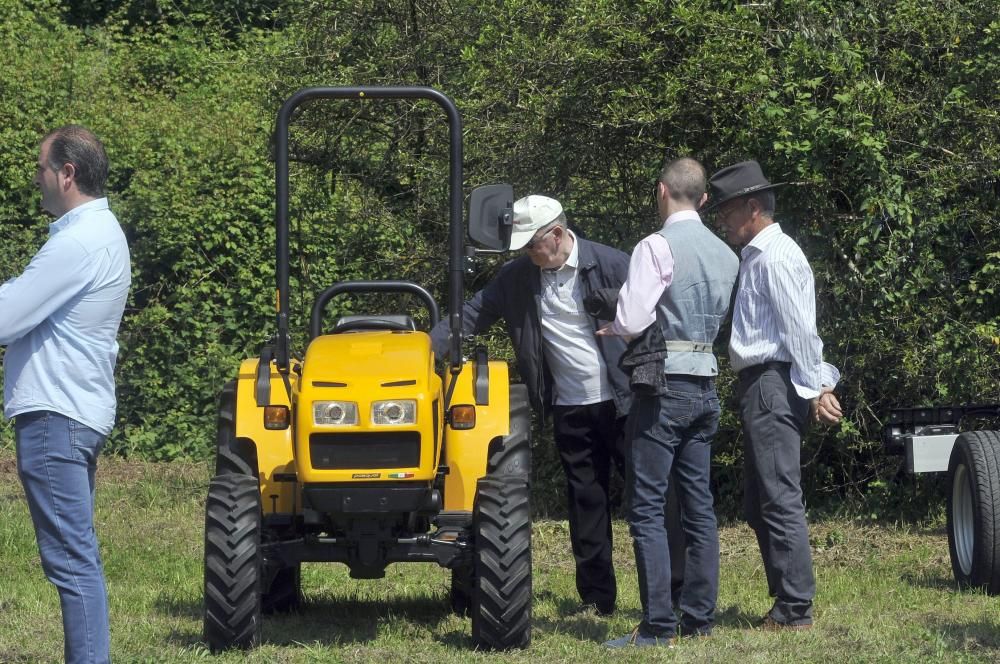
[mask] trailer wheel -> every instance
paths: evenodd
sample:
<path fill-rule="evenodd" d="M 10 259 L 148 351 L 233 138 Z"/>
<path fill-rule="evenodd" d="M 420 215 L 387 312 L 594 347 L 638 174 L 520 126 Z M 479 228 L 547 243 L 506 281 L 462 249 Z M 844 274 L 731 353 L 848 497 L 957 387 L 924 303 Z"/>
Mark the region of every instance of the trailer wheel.
<path fill-rule="evenodd" d="M 473 515 L 475 546 L 475 563 L 471 612 L 473 641 L 478 649 L 503 650 L 528 647 L 531 634 L 532 582 L 531 557 L 531 522 L 528 483 L 518 478 L 487 478 L 479 479 Z"/>
<path fill-rule="evenodd" d="M 1000 431 L 973 431 L 960 434 L 954 444 L 949 463 L 949 489 L 947 505 L 947 521 L 950 556 L 955 577 L 961 588 L 981 588 L 991 595 L 1000 594 Z"/>
<path fill-rule="evenodd" d="M 257 479 L 249 475 L 226 474 L 214 477 L 210 484 L 206 507 L 204 579 L 204 637 L 211 651 L 215 652 L 231 648 L 250 648 L 259 644 L 261 632 L 261 549 L 260 544 L 261 522 L 260 494 Z"/>

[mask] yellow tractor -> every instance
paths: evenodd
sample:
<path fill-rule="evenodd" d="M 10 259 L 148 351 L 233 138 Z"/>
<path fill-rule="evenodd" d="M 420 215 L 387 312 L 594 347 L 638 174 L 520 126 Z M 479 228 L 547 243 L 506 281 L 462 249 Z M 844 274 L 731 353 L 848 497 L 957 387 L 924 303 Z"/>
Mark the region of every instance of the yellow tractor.
<path fill-rule="evenodd" d="M 204 636 L 212 651 L 253 647 L 260 642 L 262 614 L 297 609 L 301 600 L 301 562 L 345 563 L 353 579 L 383 578 L 387 564 L 403 562 L 434 563 L 451 571 L 450 601 L 453 611 L 471 616 L 473 646 L 482 650 L 527 647 L 531 632 L 530 420 L 526 387 L 509 383 L 507 364 L 489 359 L 480 347 L 465 361 L 462 351 L 463 276 L 468 253 L 463 230 L 462 125 L 455 103 L 435 89 L 420 87 L 303 88 L 283 102 L 276 121 L 276 333 L 257 358 L 245 360 L 221 394 L 218 418 L 216 466 L 206 501 L 204 577 Z M 449 125 L 449 359 L 434 357 L 428 330 L 418 330 L 410 311 L 378 316 L 357 313 L 326 324 L 323 311 L 340 294 L 403 293 L 425 305 L 431 328 L 439 321 L 438 304 L 425 288 L 407 281 L 362 281 L 334 283 L 314 300 L 305 349 L 293 351 L 289 326 L 288 133 L 293 111 L 306 100 L 429 100 L 444 109 Z M 473 190 L 469 204 L 469 235 L 489 252 L 504 251 L 509 243 L 512 191 L 503 184 Z"/>

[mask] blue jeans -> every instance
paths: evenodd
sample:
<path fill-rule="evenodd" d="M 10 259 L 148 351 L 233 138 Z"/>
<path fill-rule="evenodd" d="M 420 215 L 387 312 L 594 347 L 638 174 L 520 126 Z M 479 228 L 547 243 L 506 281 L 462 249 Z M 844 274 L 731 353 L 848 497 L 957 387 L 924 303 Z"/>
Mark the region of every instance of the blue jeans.
<path fill-rule="evenodd" d="M 665 396 L 635 396 L 629 419 L 628 485 L 630 501 L 629 523 L 634 544 L 643 617 L 639 629 L 642 636 L 669 637 L 676 635 L 678 623 L 671 601 L 671 567 L 666 524 L 666 499 L 669 479 L 675 482 L 682 510 L 681 524 L 686 537 L 684 580 L 678 607 L 683 615 L 679 625 L 683 633 L 710 633 L 714 624 L 719 582 L 719 540 L 710 482 L 711 444 L 719 423 L 720 407 L 713 379 L 692 376 L 668 375 Z"/>
<path fill-rule="evenodd" d="M 18 472 L 26 495 L 45 574 L 59 592 L 63 620 L 65 662 L 70 663 L 102 663 L 110 661 L 108 604 L 103 569 L 93 524 L 95 475 L 97 459 L 106 437 L 72 419 L 50 411 L 36 411 L 15 416 L 15 429 Z"/>

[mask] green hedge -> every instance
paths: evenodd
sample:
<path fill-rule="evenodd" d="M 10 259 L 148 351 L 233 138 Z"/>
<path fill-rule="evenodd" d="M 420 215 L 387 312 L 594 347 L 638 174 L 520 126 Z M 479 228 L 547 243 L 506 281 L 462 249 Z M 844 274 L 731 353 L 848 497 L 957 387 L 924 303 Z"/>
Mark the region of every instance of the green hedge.
<path fill-rule="evenodd" d="M 131 239 L 135 284 L 121 335 L 120 422 L 109 444 L 114 451 L 156 459 L 197 458 L 210 454 L 215 396 L 242 357 L 253 355 L 273 329 L 273 118 L 282 99 L 301 86 L 350 84 L 426 84 L 455 98 L 465 121 L 466 186 L 508 180 L 519 193 L 544 192 L 559 197 L 575 225 L 588 236 L 628 250 L 655 226 L 651 195 L 654 176 L 666 157 L 692 154 L 712 170 L 752 156 L 773 180 L 791 183 L 779 192 L 779 219 L 809 255 L 817 278 L 820 324 L 828 358 L 845 374 L 840 391 L 849 416 L 839 429 L 811 433 L 803 453 L 810 504 L 833 507 L 851 497 L 876 513 L 922 508 L 937 495 L 934 480 L 900 484 L 898 459 L 884 457 L 877 436 L 891 406 L 997 400 L 997 296 L 1000 250 L 995 231 L 1000 191 L 999 23 L 994 2 L 970 0 L 939 5 L 911 0 L 794 0 L 770 3 L 610 0 L 397 3 L 385 0 L 246 6 L 240 2 L 102 3 L 0 0 L 7 57 L 0 65 L 0 178 L 0 264 L 4 277 L 17 273 L 44 238 L 46 221 L 30 183 L 38 140 L 47 128 L 70 120 L 89 124 L 104 138 L 113 161 L 111 200 Z M 297 116 L 292 137 L 293 242 L 299 256 L 292 267 L 299 340 L 313 294 L 336 280 L 363 277 L 412 278 L 443 296 L 446 211 L 447 138 L 442 114 L 430 104 L 311 104 Z M 737 512 L 740 477 L 739 428 L 730 406 L 717 442 L 715 478 L 723 512 Z M 556 487 L 560 472 L 544 433 L 539 443 L 538 486 Z M 468 287 L 477 289 L 492 274 L 496 261 L 487 261 Z M 488 339 L 496 354 L 511 356 L 499 329 Z M 726 370 L 719 383 L 728 399 L 732 375 Z M 332 306 L 347 311 L 359 304 L 347 299 Z"/>

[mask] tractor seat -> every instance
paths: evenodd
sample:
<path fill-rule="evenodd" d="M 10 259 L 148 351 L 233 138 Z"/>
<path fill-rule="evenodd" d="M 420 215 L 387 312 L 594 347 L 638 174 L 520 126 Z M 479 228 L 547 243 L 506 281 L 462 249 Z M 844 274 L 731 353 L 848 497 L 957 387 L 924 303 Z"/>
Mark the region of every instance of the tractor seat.
<path fill-rule="evenodd" d="M 350 315 L 339 318 L 330 333 L 334 334 L 351 331 L 374 330 L 416 331 L 416 324 L 410 316 L 398 314 L 391 315 Z"/>

